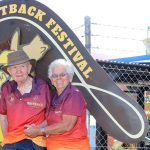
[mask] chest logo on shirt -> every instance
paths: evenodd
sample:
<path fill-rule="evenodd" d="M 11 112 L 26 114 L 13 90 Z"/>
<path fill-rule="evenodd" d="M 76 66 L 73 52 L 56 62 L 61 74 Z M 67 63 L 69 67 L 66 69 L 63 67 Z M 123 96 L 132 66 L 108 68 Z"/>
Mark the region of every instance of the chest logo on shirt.
<path fill-rule="evenodd" d="M 11 103 L 15 103 L 15 97 L 13 93 L 11 93 L 7 98 L 8 102 Z"/>
<path fill-rule="evenodd" d="M 45 105 L 40 101 L 39 96 L 34 96 L 32 100 L 31 101 L 27 101 L 27 105 L 32 107 L 41 108 Z"/>
<path fill-rule="evenodd" d="M 55 111 L 55 114 L 60 115 L 62 114 L 62 111 L 58 110 L 59 111 Z"/>

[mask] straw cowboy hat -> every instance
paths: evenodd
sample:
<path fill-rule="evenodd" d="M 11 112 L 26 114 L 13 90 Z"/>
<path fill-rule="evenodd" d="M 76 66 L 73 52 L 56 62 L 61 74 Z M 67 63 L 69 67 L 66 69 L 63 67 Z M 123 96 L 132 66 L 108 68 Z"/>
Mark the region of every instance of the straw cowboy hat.
<path fill-rule="evenodd" d="M 36 62 L 36 60 L 34 59 L 30 59 L 27 55 L 23 50 L 18 50 L 14 52 L 13 52 L 9 54 L 8 53 L 7 60 L 7 64 L 2 67 L 2 70 L 8 74 L 9 74 L 7 70 L 8 67 L 13 66 L 15 65 L 24 63 L 28 61 L 30 62 L 32 66 L 32 71 L 35 66 Z"/>

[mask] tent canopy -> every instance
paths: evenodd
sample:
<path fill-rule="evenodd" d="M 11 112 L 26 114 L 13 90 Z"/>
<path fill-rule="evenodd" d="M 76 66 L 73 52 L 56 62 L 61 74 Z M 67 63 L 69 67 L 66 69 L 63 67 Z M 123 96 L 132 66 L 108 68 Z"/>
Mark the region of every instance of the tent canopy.
<path fill-rule="evenodd" d="M 146 54 L 148 55 L 144 55 L 129 57 L 119 58 L 115 59 L 111 59 L 111 61 L 122 62 L 133 62 L 144 63 L 148 64 L 146 63 L 150 63 L 150 54 Z"/>

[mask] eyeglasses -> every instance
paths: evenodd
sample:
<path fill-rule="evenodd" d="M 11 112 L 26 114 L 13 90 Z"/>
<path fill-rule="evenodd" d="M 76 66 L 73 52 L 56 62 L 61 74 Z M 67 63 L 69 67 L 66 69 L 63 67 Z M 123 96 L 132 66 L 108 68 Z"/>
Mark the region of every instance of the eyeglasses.
<path fill-rule="evenodd" d="M 55 79 L 59 77 L 62 78 L 60 77 L 65 77 L 65 76 L 69 74 L 67 73 L 61 73 L 59 74 L 52 74 L 51 78 Z"/>

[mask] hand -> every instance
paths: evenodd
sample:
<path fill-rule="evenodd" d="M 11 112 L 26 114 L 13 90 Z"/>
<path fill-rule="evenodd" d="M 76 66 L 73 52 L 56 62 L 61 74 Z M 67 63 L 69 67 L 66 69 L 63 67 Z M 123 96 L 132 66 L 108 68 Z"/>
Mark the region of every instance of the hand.
<path fill-rule="evenodd" d="M 24 131 L 25 135 L 30 136 L 28 137 L 34 138 L 40 135 L 41 134 L 40 129 L 39 127 L 33 124 L 29 125 L 25 125 L 25 129 L 26 128 Z"/>

